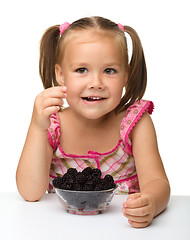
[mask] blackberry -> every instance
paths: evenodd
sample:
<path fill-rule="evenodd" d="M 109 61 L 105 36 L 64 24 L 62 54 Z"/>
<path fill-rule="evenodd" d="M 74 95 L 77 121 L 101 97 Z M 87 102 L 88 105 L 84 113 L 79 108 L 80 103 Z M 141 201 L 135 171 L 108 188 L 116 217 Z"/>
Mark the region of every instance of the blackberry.
<path fill-rule="evenodd" d="M 65 173 L 63 176 L 63 181 L 69 180 L 70 179 L 74 179 L 74 176 L 68 173 Z"/>
<path fill-rule="evenodd" d="M 92 180 L 88 180 L 84 183 L 87 185 L 95 186 L 94 185 L 94 181 Z"/>
<path fill-rule="evenodd" d="M 108 174 L 103 178 L 101 178 L 102 174 L 100 169 L 96 168 L 92 169 L 91 167 L 87 167 L 81 172 L 76 172 L 78 171 L 74 168 L 69 168 L 65 174 L 61 177 L 59 176 L 55 178 L 52 182 L 53 182 L 53 187 L 67 190 L 84 191 L 97 191 L 110 189 L 116 187 L 116 185 L 112 176 Z"/>
<path fill-rule="evenodd" d="M 93 191 L 94 189 L 93 185 L 89 184 L 85 184 L 83 187 L 83 191 Z"/>
<path fill-rule="evenodd" d="M 76 182 L 80 183 L 84 183 L 86 180 L 86 175 L 84 173 L 80 172 L 78 172 L 75 178 Z"/>
<path fill-rule="evenodd" d="M 69 180 L 67 180 L 64 182 L 62 187 L 64 188 L 62 189 L 69 190 L 73 190 L 73 180 L 71 179 Z"/>
<path fill-rule="evenodd" d="M 67 171 L 68 174 L 74 176 L 78 173 L 76 169 L 74 168 L 69 168 Z"/>
<path fill-rule="evenodd" d="M 63 182 L 63 181 L 62 177 L 56 177 L 55 180 L 54 178 L 52 182 L 54 187 L 60 188 Z"/>
<path fill-rule="evenodd" d="M 93 181 L 93 176 L 91 175 L 87 175 L 86 177 L 86 181 Z"/>
<path fill-rule="evenodd" d="M 73 190 L 78 191 L 82 191 L 83 189 L 83 185 L 79 183 L 76 183 L 76 181 L 73 185 Z"/>
<path fill-rule="evenodd" d="M 103 186 L 104 190 L 108 190 L 109 189 L 117 187 L 116 186 L 116 184 L 114 183 L 106 182 L 108 183 L 104 183 Z"/>
<path fill-rule="evenodd" d="M 104 189 L 103 183 L 97 183 L 95 186 L 94 190 L 97 191 L 105 190 Z"/>
<path fill-rule="evenodd" d="M 92 174 L 93 170 L 91 167 L 87 167 L 81 172 L 84 173 L 88 176 Z"/>
<path fill-rule="evenodd" d="M 101 170 L 97 168 L 96 168 L 92 170 L 92 176 L 95 177 L 100 178 L 102 173 L 101 174 Z"/>
<path fill-rule="evenodd" d="M 96 184 L 103 184 L 103 179 L 101 178 L 95 178 L 94 180 Z"/>
<path fill-rule="evenodd" d="M 104 182 L 110 182 L 114 183 L 114 180 L 112 176 L 108 174 L 104 177 L 103 181 L 104 179 Z"/>

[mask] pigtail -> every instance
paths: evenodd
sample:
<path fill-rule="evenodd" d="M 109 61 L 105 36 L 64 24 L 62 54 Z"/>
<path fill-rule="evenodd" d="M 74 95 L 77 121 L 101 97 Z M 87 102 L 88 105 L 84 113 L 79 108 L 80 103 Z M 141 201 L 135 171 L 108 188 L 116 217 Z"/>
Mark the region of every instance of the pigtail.
<path fill-rule="evenodd" d="M 124 32 L 126 32 L 130 35 L 132 42 L 133 51 L 132 52 L 132 56 L 129 65 L 129 73 L 128 80 L 125 87 L 125 93 L 121 100 L 121 101 L 117 108 L 117 111 L 121 111 L 125 110 L 137 100 L 140 100 L 143 96 L 146 88 L 147 80 L 147 73 L 145 59 L 143 50 L 140 39 L 139 39 L 138 35 L 134 29 L 128 26 L 124 26 Z"/>
<path fill-rule="evenodd" d="M 40 47 L 40 52 L 39 67 L 39 71 L 42 82 L 45 89 L 50 87 L 58 85 L 55 74 L 56 55 L 56 51 L 57 45 L 60 35 L 59 29 L 59 25 L 55 25 L 47 29 L 47 30 L 44 34 L 41 40 Z"/>

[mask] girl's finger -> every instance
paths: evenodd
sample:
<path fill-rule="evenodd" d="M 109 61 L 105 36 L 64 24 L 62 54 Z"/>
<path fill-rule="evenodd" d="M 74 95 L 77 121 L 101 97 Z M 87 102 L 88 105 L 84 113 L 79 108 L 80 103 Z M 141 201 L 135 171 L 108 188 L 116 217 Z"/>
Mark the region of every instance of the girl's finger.
<path fill-rule="evenodd" d="M 42 95 L 46 98 L 50 97 L 61 98 L 65 98 L 66 96 L 66 92 L 65 88 L 64 88 L 60 86 L 56 86 L 56 87 L 49 88 L 44 90 L 42 93 Z"/>
<path fill-rule="evenodd" d="M 45 109 L 44 110 L 44 114 L 47 116 L 49 116 L 54 113 L 60 110 L 60 106 L 53 106 L 49 107 Z"/>
<path fill-rule="evenodd" d="M 148 204 L 148 203 L 146 199 L 142 197 L 138 197 L 140 198 L 137 198 L 133 200 L 127 200 L 127 201 L 123 203 L 123 207 L 128 208 L 137 208 L 145 206 L 149 205 Z"/>
<path fill-rule="evenodd" d="M 146 227 L 151 223 L 147 221 L 145 222 L 140 222 L 142 223 L 131 221 L 132 220 L 128 220 L 129 224 L 131 224 L 133 227 L 138 228 L 144 228 Z"/>
<path fill-rule="evenodd" d="M 150 218 L 149 214 L 148 214 L 144 216 L 134 216 L 126 214 L 123 215 L 129 219 L 127 220 L 130 220 L 136 222 L 144 222 L 149 221 L 149 217 Z"/>
<path fill-rule="evenodd" d="M 136 208 L 122 208 L 125 210 L 123 210 L 127 215 L 136 216 L 145 216 L 150 213 L 148 207 L 146 206 L 142 206 L 144 207 Z"/>
<path fill-rule="evenodd" d="M 43 103 L 42 104 L 42 109 L 44 109 L 48 107 L 55 106 L 61 106 L 65 103 L 64 102 L 62 99 L 58 98 L 47 98 L 49 99 L 44 99 Z"/>
<path fill-rule="evenodd" d="M 141 197 L 141 193 L 133 193 L 135 194 L 130 194 L 127 199 L 124 203 L 124 204 L 128 205 L 126 204 L 137 199 Z"/>
<path fill-rule="evenodd" d="M 128 196 L 127 200 L 123 203 L 123 207 L 131 207 L 131 208 L 135 207 L 135 206 L 137 202 L 137 200 L 141 198 L 141 193 L 134 193 L 136 194 L 132 194 Z"/>
<path fill-rule="evenodd" d="M 127 199 L 127 201 L 134 200 L 140 197 L 141 197 L 141 193 L 132 193 L 134 194 L 130 194 Z"/>

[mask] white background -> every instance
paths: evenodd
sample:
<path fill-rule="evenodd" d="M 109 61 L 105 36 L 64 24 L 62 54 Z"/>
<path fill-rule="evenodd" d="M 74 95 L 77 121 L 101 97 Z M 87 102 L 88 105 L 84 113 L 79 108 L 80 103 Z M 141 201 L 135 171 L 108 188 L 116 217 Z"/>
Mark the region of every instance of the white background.
<path fill-rule="evenodd" d="M 95 1 L 83 0 L 76 1 L 72 0 L 65 1 L 51 0 L 39 0 L 35 1 L 17 0 L 8 0 L 0 2 L 0 117 L 0 149 L 1 153 L 0 160 L 0 191 L 17 191 L 15 180 L 15 175 L 16 169 L 23 146 L 30 121 L 35 97 L 43 89 L 38 72 L 39 46 L 40 39 L 45 29 L 55 24 L 60 24 L 66 21 L 71 22 L 81 17 L 99 15 L 132 27 L 137 31 L 141 39 L 145 54 L 148 72 L 148 84 L 146 93 L 143 99 L 149 99 L 153 101 L 155 105 L 155 111 L 152 116 L 157 133 L 159 148 L 167 174 L 171 184 L 172 194 L 183 195 L 190 195 L 190 158 L 189 154 L 190 146 L 189 136 L 190 132 L 189 121 L 190 123 L 189 104 L 190 59 L 190 24 L 189 1 L 161 0 L 157 1 L 145 0 L 119 0 L 111 1 L 97 0 Z"/>

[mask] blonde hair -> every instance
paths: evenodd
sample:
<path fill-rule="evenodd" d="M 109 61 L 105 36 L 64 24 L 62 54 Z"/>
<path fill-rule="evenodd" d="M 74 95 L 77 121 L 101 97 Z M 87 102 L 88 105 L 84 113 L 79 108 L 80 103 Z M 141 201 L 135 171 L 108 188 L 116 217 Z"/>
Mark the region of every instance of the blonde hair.
<path fill-rule="evenodd" d="M 124 26 L 124 31 L 130 35 L 132 42 L 132 53 L 131 60 L 128 66 L 128 50 L 127 43 L 125 35 L 121 29 L 119 28 L 117 24 L 105 18 L 99 17 L 89 17 L 80 19 L 74 22 L 65 30 L 60 37 L 59 25 L 53 26 L 47 29 L 43 36 L 41 40 L 40 48 L 39 71 L 42 81 L 44 88 L 47 88 L 58 85 L 55 74 L 55 64 L 59 64 L 62 58 L 64 42 L 65 38 L 74 31 L 86 30 L 92 28 L 96 28 L 113 33 L 113 37 L 118 37 L 120 40 L 123 53 L 126 63 L 126 67 L 130 66 L 129 67 L 129 71 L 128 80 L 125 86 L 125 93 L 121 99 L 120 103 L 116 108 L 116 112 L 120 112 L 126 109 L 137 100 L 140 100 L 143 96 L 146 88 L 147 80 L 147 76 L 146 65 L 142 45 L 137 33 L 134 29 L 128 26 Z"/>

